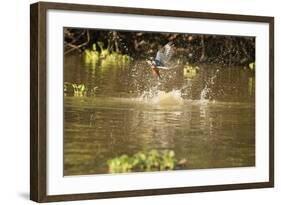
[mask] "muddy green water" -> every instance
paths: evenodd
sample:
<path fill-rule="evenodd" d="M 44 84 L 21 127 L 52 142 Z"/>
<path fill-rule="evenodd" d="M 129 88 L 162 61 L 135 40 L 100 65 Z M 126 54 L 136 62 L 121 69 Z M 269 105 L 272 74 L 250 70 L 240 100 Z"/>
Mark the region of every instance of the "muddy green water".
<path fill-rule="evenodd" d="M 174 150 L 178 159 L 186 158 L 187 162 L 186 169 L 217 168 L 249 166 L 255 166 L 255 77 L 250 71 L 241 67 L 223 67 L 212 65 L 199 65 L 199 72 L 193 76 L 185 76 L 182 67 L 169 71 L 162 72 L 163 80 L 159 81 L 151 72 L 145 63 L 141 61 L 127 67 L 120 68 L 113 66 L 104 67 L 85 65 L 79 56 L 69 56 L 65 58 L 64 71 L 64 82 L 84 84 L 89 88 L 96 88 L 95 96 L 89 97 L 78 97 L 64 96 L 64 175 L 83 175 L 108 173 L 106 160 L 125 154 L 129 155 L 143 150 L 158 149 L 156 150 L 169 149 Z"/>

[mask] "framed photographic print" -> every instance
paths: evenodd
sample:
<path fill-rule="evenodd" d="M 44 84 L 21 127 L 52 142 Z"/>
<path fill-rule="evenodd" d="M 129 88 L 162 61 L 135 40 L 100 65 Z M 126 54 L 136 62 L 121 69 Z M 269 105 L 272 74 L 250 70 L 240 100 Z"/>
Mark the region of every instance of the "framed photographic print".
<path fill-rule="evenodd" d="M 169 194 L 274 187 L 274 17 L 272 17 L 133 8 L 39 2 L 31 5 L 30 26 L 31 97 L 30 184 L 31 200 L 42 202 Z"/>

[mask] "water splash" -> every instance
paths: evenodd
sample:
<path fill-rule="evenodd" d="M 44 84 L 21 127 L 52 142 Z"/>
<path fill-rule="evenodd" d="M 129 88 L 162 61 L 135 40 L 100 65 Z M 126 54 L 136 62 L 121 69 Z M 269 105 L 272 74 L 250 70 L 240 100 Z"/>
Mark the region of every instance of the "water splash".
<path fill-rule="evenodd" d="M 176 106 L 181 105 L 185 102 L 184 101 L 181 95 L 181 90 L 173 90 L 169 92 L 167 92 L 159 90 L 155 87 L 147 91 L 143 92 L 143 94 L 138 98 L 138 102 L 139 101 L 151 104 L 163 106 Z"/>
<path fill-rule="evenodd" d="M 216 77 L 217 79 L 217 74 L 219 73 L 219 69 L 217 69 L 215 73 L 210 79 L 210 80 L 206 82 L 205 86 L 201 92 L 200 97 L 200 101 L 202 102 L 206 102 L 210 100 L 212 92 L 211 86 L 214 85 L 215 81 Z"/>
<path fill-rule="evenodd" d="M 200 97 L 200 101 L 204 102 L 209 100 L 209 94 L 211 90 L 208 86 L 207 83 L 204 88 L 201 92 Z"/>

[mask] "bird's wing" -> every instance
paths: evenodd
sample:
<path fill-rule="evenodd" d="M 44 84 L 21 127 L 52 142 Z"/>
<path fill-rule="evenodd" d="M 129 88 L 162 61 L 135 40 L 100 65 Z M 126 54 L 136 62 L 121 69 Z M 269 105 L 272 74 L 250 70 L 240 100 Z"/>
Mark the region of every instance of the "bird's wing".
<path fill-rule="evenodd" d="M 155 59 L 159 61 L 163 66 L 167 66 L 170 60 L 174 53 L 174 49 L 173 44 L 174 43 L 170 42 L 168 43 L 159 50 L 158 51 Z"/>

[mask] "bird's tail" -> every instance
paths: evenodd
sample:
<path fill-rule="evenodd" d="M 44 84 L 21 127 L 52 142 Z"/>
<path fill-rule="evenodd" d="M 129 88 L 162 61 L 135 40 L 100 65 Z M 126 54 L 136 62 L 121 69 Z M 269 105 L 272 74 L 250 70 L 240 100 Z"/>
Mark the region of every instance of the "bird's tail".
<path fill-rule="evenodd" d="M 160 80 L 162 80 L 162 77 L 161 76 L 158 68 L 153 68 L 154 73 L 157 75 Z"/>
<path fill-rule="evenodd" d="M 162 78 L 159 72 L 158 74 L 157 74 L 159 79 L 162 80 Z"/>
<path fill-rule="evenodd" d="M 160 74 L 159 69 L 156 73 L 159 79 L 162 80 L 162 78 Z"/>

